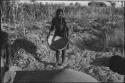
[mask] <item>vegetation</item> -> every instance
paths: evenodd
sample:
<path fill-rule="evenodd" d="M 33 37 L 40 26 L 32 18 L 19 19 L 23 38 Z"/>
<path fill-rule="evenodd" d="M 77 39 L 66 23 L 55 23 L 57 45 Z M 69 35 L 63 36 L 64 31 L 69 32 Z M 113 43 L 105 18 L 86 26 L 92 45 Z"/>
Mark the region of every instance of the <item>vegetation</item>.
<path fill-rule="evenodd" d="M 92 76 L 93 76 L 100 81 L 107 82 L 122 82 L 123 80 L 123 76 L 112 71 L 108 67 L 104 66 L 108 63 L 104 63 L 108 60 L 104 58 L 107 58 L 113 56 L 113 52 L 118 53 L 122 56 L 121 50 L 122 51 L 123 50 L 124 34 L 124 18 L 123 20 L 124 11 L 123 7 L 118 8 L 105 6 L 107 7 L 99 7 L 93 6 L 95 7 L 82 6 L 78 4 L 73 5 L 73 4 L 67 6 L 63 4 L 51 4 L 45 3 L 47 4 L 38 3 L 33 0 L 32 1 L 31 3 L 19 3 L 17 0 L 16 2 L 12 1 L 2 1 L 1 10 L 2 11 L 1 20 L 2 30 L 8 32 L 9 36 L 9 43 L 13 45 L 11 46 L 16 49 L 16 48 L 20 47 L 21 48 L 12 55 L 14 56 L 12 60 L 10 65 L 15 65 L 22 68 L 22 70 L 36 70 L 53 69 L 55 68 L 53 64 L 54 62 L 55 64 L 55 55 L 53 51 L 48 47 L 46 39 L 51 23 L 51 20 L 54 15 L 57 8 L 62 8 L 64 11 L 64 16 L 65 14 L 67 24 L 70 30 L 69 34 L 71 35 L 69 36 L 70 42 L 69 49 L 67 49 L 67 57 L 69 65 L 69 68 L 71 68 L 75 70 L 84 72 Z M 121 51 L 110 51 L 115 48 L 116 48 Z M 34 53 L 31 52 L 35 52 L 35 53 L 37 57 L 34 58 Z M 37 50 L 36 52 L 36 48 L 37 46 Z M 33 49 L 30 48 L 33 47 Z M 22 41 L 17 41 L 20 40 Z"/>

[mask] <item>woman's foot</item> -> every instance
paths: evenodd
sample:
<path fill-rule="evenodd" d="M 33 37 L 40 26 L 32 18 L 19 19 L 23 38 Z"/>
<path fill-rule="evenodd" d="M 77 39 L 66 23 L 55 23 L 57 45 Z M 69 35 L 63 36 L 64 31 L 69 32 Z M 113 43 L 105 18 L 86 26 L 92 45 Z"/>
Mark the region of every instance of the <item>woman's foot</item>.
<path fill-rule="evenodd" d="M 57 61 L 55 66 L 60 66 L 62 64 L 58 62 Z"/>
<path fill-rule="evenodd" d="M 66 66 L 68 63 L 67 57 L 64 61 L 63 59 L 61 66 Z"/>
<path fill-rule="evenodd" d="M 56 63 L 55 68 L 56 69 L 58 70 L 63 68 L 61 65 L 61 63 Z"/>

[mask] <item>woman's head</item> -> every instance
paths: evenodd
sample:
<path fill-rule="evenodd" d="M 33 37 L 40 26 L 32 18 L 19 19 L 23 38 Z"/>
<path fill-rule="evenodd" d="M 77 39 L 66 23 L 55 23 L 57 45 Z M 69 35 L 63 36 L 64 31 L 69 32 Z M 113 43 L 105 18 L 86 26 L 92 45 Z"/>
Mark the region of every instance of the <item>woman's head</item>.
<path fill-rule="evenodd" d="M 63 15 L 63 10 L 61 9 L 57 9 L 56 14 L 57 17 L 62 17 Z"/>

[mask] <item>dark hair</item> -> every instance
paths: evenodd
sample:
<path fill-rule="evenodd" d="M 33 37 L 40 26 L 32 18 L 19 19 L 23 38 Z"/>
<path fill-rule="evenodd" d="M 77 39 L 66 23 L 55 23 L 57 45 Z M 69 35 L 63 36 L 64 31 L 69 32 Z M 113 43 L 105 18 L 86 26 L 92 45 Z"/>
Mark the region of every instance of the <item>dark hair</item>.
<path fill-rule="evenodd" d="M 62 9 L 57 9 L 56 14 L 57 17 L 60 13 L 60 12 L 64 12 L 63 11 Z"/>

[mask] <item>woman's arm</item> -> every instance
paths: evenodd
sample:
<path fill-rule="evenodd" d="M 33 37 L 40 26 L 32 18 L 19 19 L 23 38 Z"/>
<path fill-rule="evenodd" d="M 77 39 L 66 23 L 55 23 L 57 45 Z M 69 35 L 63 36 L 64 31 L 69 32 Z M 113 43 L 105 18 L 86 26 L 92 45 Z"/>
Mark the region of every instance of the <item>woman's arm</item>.
<path fill-rule="evenodd" d="M 47 37 L 48 38 L 50 34 L 54 29 L 54 17 L 52 20 L 51 27 L 49 31 L 49 33 Z"/>
<path fill-rule="evenodd" d="M 69 32 L 69 30 L 66 23 L 65 18 L 64 19 L 64 25 L 66 33 L 66 37 L 68 38 Z"/>

